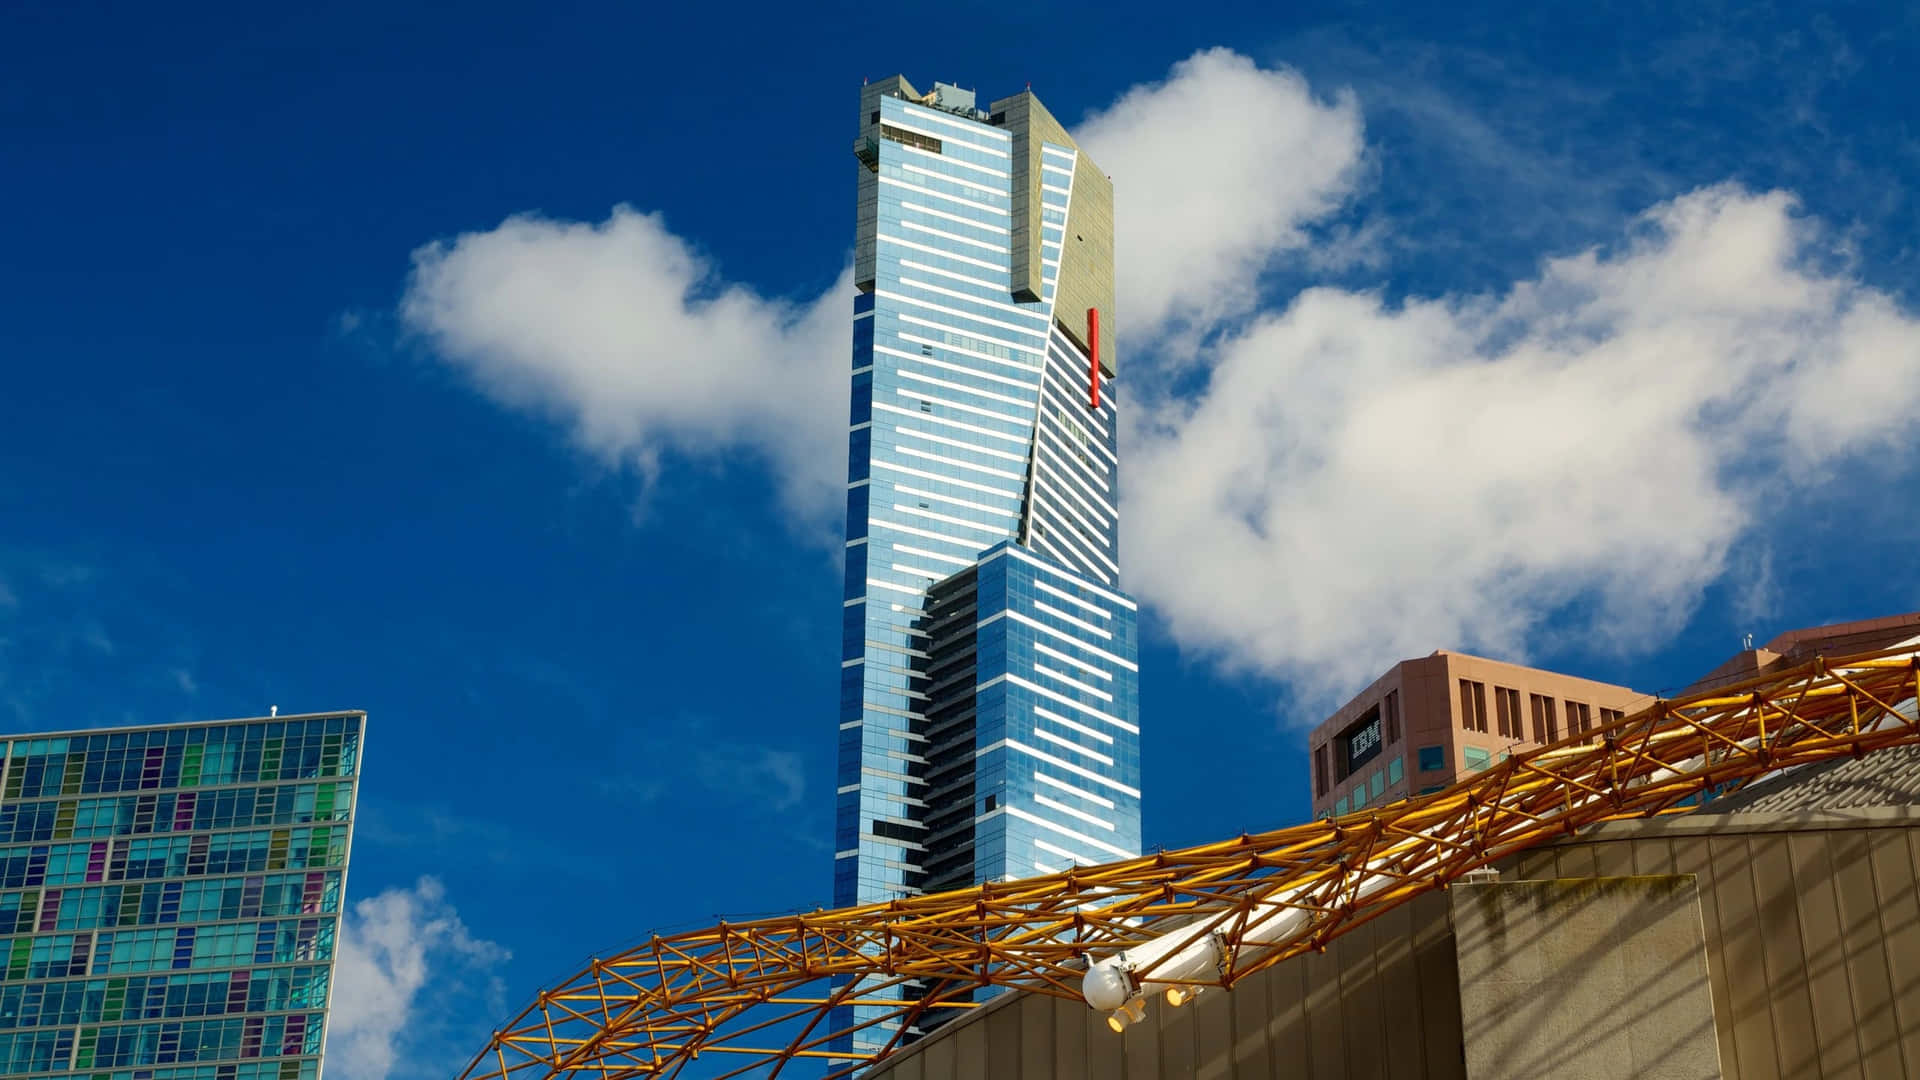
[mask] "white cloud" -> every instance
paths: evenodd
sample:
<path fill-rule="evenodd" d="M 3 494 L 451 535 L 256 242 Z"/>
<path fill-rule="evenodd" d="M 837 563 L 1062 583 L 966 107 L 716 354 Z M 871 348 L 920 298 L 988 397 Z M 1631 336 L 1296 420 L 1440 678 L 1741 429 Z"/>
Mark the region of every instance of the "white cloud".
<path fill-rule="evenodd" d="M 501 988 L 490 972 L 510 955 L 495 943 L 474 937 L 449 903 L 439 880 L 424 876 L 411 888 L 395 887 L 357 903 L 342 922 L 326 1052 L 329 1074 L 352 1080 L 385 1080 L 390 1076 L 417 1071 L 450 1076 L 477 1047 L 460 1044 L 435 1045 L 439 1028 L 462 1012 L 461 1003 L 489 1018 L 502 1012 Z M 409 1068 L 395 1070 L 405 1042 Z M 484 1033 L 484 1020 L 467 1026 Z"/>
<path fill-rule="evenodd" d="M 1200 51 L 1172 68 L 1166 81 L 1133 87 L 1106 109 L 1087 117 L 1074 134 L 1095 161 L 1115 178 L 1120 330 L 1139 344 L 1166 327 L 1206 328 L 1222 317 L 1246 312 L 1257 299 L 1257 275 L 1280 253 L 1308 246 L 1307 224 L 1332 212 L 1351 194 L 1364 145 L 1360 108 L 1349 93 L 1328 102 L 1316 99 L 1302 76 L 1288 69 L 1269 70 L 1226 48 Z"/>
<path fill-rule="evenodd" d="M 495 228 L 418 248 L 399 312 L 408 328 L 426 337 L 438 354 L 498 400 L 561 418 L 586 450 L 652 475 L 666 451 L 705 457 L 746 449 L 764 455 L 781 478 L 787 503 L 811 526 L 831 521 L 841 502 L 852 290 L 847 275 L 811 304 L 775 301 L 719 278 L 713 265 L 667 229 L 660 216 L 621 206 L 599 225 L 515 215 Z"/>
<path fill-rule="evenodd" d="M 723 279 L 715 266 L 653 215 L 620 206 L 598 225 L 517 215 L 492 228 L 418 248 L 400 310 L 402 322 L 494 399 L 561 419 L 584 449 L 651 475 L 670 451 L 702 458 L 750 451 L 772 464 L 803 533 L 837 535 L 844 498 L 846 369 L 851 337 L 850 273 L 810 303 L 775 300 Z M 1238 311 L 1252 299 L 1253 277 L 1277 252 L 1305 244 L 1302 222 L 1325 213 L 1341 199 L 1362 142 L 1353 102 L 1316 103 L 1299 75 L 1263 69 L 1227 50 L 1211 50 L 1175 65 L 1166 81 L 1134 88 L 1082 127 L 1094 159 L 1122 178 L 1119 244 L 1130 276 L 1121 282 L 1120 319 L 1144 333 L 1179 313 Z"/>
<path fill-rule="evenodd" d="M 1349 692 L 1391 662 L 1442 647 L 1478 648 L 1516 657 L 1545 634 L 1596 635 L 1623 647 L 1652 645 L 1676 629 L 1728 565 L 1729 546 L 1769 509 L 1766 501 L 1830 469 L 1844 455 L 1912 446 L 1911 411 L 1920 404 L 1920 325 L 1882 293 L 1831 269 L 1839 250 L 1813 223 L 1794 217 L 1791 197 L 1720 185 L 1653 207 L 1616 253 L 1592 251 L 1546 263 L 1539 276 L 1498 297 L 1453 297 L 1387 306 L 1375 295 L 1317 288 L 1246 325 L 1210 355 L 1209 383 L 1195 399 L 1161 404 L 1132 438 L 1125 512 L 1131 585 L 1167 618 L 1176 640 L 1235 666 L 1290 680 L 1312 700 Z"/>

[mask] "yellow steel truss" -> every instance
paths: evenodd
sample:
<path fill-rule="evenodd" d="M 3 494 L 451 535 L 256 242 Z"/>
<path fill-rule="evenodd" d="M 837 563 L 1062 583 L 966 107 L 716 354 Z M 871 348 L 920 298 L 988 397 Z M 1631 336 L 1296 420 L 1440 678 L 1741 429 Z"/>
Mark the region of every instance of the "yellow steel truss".
<path fill-rule="evenodd" d="M 842 1075 L 885 1055 L 928 1009 L 966 1008 L 975 988 L 993 986 L 1078 998 L 1087 963 L 1170 934 L 1223 935 L 1220 973 L 1197 985 L 1230 986 L 1255 971 L 1305 951 L 1478 867 L 1593 823 L 1678 810 L 1705 792 L 1795 767 L 1920 741 L 1920 725 L 1911 714 L 1920 664 L 1910 649 L 1813 662 L 1725 688 L 1656 703 L 1605 727 L 1512 757 L 1440 792 L 1324 821 L 1062 873 L 873 905 L 729 924 L 663 937 L 592 964 L 557 988 L 542 992 L 469 1063 L 462 1078 L 675 1077 L 704 1053 L 700 1074 L 778 1076 L 797 1058 Z M 887 1042 L 879 1052 L 835 1053 L 851 1033 L 836 1006 L 855 1005 Z M 1282 939 L 1248 932 L 1250 925 L 1284 907 L 1307 915 Z"/>

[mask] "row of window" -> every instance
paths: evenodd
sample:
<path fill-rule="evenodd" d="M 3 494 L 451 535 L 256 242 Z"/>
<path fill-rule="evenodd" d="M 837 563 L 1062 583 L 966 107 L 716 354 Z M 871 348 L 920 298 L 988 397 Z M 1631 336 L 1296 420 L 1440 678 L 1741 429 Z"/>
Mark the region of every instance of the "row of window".
<path fill-rule="evenodd" d="M 27 1028 L 137 1020 L 178 1019 L 246 1012 L 295 1011 L 325 1006 L 329 975 L 325 965 L 216 972 L 181 973 L 26 984 L 0 987 L 0 1028 Z"/>
<path fill-rule="evenodd" d="M 61 978 L 167 970 L 201 969 L 324 961 L 332 957 L 336 920 L 304 919 L 169 929 L 67 934 L 0 939 L 0 948 L 6 953 L 6 980 Z"/>
<path fill-rule="evenodd" d="M 1590 704 L 1567 699 L 1558 703 L 1551 695 L 1529 694 L 1532 741 L 1543 744 L 1555 742 L 1560 738 L 1559 718 L 1563 708 L 1568 736 L 1584 735 L 1596 729 Z M 1528 739 L 1525 717 L 1522 712 L 1519 691 L 1495 685 L 1495 732 L 1502 737 L 1518 740 Z M 1488 734 L 1488 715 L 1485 683 L 1462 678 L 1458 681 L 1462 730 Z M 1607 726 L 1624 715 L 1621 710 L 1601 707 L 1599 726 Z"/>
<path fill-rule="evenodd" d="M 270 737 L 259 743 L 247 742 L 152 746 L 141 748 L 72 750 L 12 757 L 7 763 L 3 789 L 6 799 L 104 793 L 352 775 L 357 760 L 358 734 L 328 734 L 296 741 Z"/>
<path fill-rule="evenodd" d="M 310 871 L 297 873 L 244 877 L 226 877 L 0 893 L 0 934 L 100 929 L 117 927 L 312 914 L 333 913 L 338 910 L 341 879 L 339 871 Z"/>
<path fill-rule="evenodd" d="M 0 888 L 11 889 L 33 886 L 99 883 L 171 877 L 231 874 L 338 866 L 345 862 L 347 828 L 343 826 L 316 827 L 96 841 L 80 843 L 0 848 Z"/>
<path fill-rule="evenodd" d="M 217 1064 L 178 1065 L 171 1067 L 133 1069 L 61 1074 L 71 1080 L 317 1080 L 318 1060 L 312 1057 L 299 1058 L 277 1058 L 260 1061 Z"/>
<path fill-rule="evenodd" d="M 0 1032 L 0 1070 L 10 1076 L 67 1069 L 70 1062 L 79 1069 L 105 1068 L 218 1060 L 319 1054 L 322 1037 L 321 1013 L 143 1024 L 44 1031 Z"/>
<path fill-rule="evenodd" d="M 0 844 L 8 843 L 220 829 L 259 825 L 290 824 L 347 819 L 352 799 L 352 781 L 333 783 L 308 783 L 78 799 L 32 801 L 0 805 Z"/>
<path fill-rule="evenodd" d="M 1361 776 L 1350 794 L 1337 800 L 1334 809 L 1334 814 L 1346 814 L 1351 810 L 1356 811 L 1368 805 L 1382 801 L 1389 789 L 1400 783 L 1404 775 L 1403 759 L 1398 755 L 1387 761 L 1384 766 Z"/>

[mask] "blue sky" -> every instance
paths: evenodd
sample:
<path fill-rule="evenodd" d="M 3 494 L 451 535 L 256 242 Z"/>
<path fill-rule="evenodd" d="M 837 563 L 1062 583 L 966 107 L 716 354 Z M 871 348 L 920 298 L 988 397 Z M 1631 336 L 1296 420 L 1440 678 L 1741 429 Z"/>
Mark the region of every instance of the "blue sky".
<path fill-rule="evenodd" d="M 1920 24 L 1902 5 L 1611 5 L 1604 11 L 1531 5 L 1210 5 L 1203 11 L 1032 3 L 1007 16 L 941 6 L 544 4 L 528 8 L 123 6 L 15 5 L 0 40 L 0 188 L 9 196 L 0 273 L 0 724 L 13 731 L 363 707 L 372 715 L 351 890 L 362 901 L 330 1074 L 356 1080 L 443 1074 L 539 986 L 646 932 L 826 901 L 840 574 L 830 491 L 843 380 L 857 91 L 863 76 L 953 80 L 995 98 L 1030 83 L 1114 177 L 1119 200 L 1121 381 L 1128 398 L 1125 572 L 1146 603 L 1142 682 L 1148 846 L 1179 846 L 1306 816 L 1303 729 L 1393 661 L 1444 646 L 1475 649 L 1654 691 L 1676 689 L 1755 633 L 1920 608 L 1912 519 L 1920 377 L 1920 136 L 1907 94 Z"/>

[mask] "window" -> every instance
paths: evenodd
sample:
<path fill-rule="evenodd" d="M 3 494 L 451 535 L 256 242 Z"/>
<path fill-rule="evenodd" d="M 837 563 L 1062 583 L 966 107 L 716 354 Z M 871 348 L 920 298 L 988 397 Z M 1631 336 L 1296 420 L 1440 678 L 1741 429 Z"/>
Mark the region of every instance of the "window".
<path fill-rule="evenodd" d="M 1489 751 L 1474 747 L 1463 747 L 1463 759 L 1467 770 L 1472 771 L 1484 770 L 1490 766 L 1492 759 Z"/>
<path fill-rule="evenodd" d="M 1400 720 L 1398 704 L 1398 691 L 1394 690 L 1387 693 L 1383 702 L 1383 711 L 1386 728 L 1386 741 L 1389 745 L 1397 743 L 1400 738 Z"/>
<path fill-rule="evenodd" d="M 1445 790 L 1445 785 L 1431 785 L 1433 786 L 1424 787 L 1417 793 L 1422 796 L 1439 792 Z"/>
<path fill-rule="evenodd" d="M 1532 714 L 1534 741 L 1542 744 L 1557 741 L 1558 737 L 1555 703 L 1553 697 L 1536 694 L 1531 694 L 1530 699 Z"/>
<path fill-rule="evenodd" d="M 1316 790 L 1316 797 L 1324 797 L 1332 787 L 1329 774 L 1330 750 L 1330 744 L 1322 744 L 1314 750 L 1314 766 Z"/>
<path fill-rule="evenodd" d="M 1584 736 L 1592 727 L 1591 710 L 1589 705 L 1568 700 L 1564 702 L 1569 736 Z"/>
<path fill-rule="evenodd" d="M 1384 794 L 1386 783 L 1384 774 L 1377 770 L 1371 776 L 1368 784 L 1370 798 L 1377 800 Z"/>
<path fill-rule="evenodd" d="M 881 134 L 884 138 L 937 154 L 942 151 L 942 140 L 886 124 L 881 124 Z"/>
<path fill-rule="evenodd" d="M 1387 768 L 1387 783 L 1392 784 L 1397 784 L 1403 779 L 1404 773 L 1403 759 L 1396 757 L 1389 761 Z"/>
<path fill-rule="evenodd" d="M 1459 679 L 1462 726 L 1463 730 L 1483 733 L 1487 732 L 1487 713 L 1484 683 L 1462 679 Z"/>
<path fill-rule="evenodd" d="M 1614 722 L 1623 719 L 1624 715 L 1622 710 L 1606 708 L 1604 707 L 1600 709 L 1600 722 L 1602 726 L 1609 726 Z"/>
<path fill-rule="evenodd" d="M 1342 797 L 1335 803 L 1335 815 L 1345 815 L 1348 811 L 1348 798 Z"/>
<path fill-rule="evenodd" d="M 1435 745 L 1419 747 L 1418 756 L 1419 769 L 1424 772 L 1444 770 L 1446 766 L 1446 752 L 1444 746 Z"/>
<path fill-rule="evenodd" d="M 1519 704 L 1519 694 L 1517 690 L 1495 686 L 1498 731 L 1501 736 L 1524 740 L 1525 736 Z"/>

